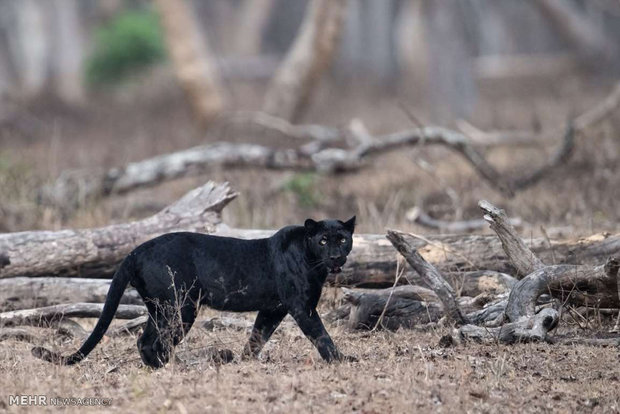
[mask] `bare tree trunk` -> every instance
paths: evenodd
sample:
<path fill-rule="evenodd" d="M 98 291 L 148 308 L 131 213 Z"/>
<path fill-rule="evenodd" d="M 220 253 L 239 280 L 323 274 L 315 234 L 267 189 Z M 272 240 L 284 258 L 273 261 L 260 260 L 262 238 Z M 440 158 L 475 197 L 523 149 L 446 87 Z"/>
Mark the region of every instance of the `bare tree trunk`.
<path fill-rule="evenodd" d="M 236 48 L 235 52 L 244 55 L 256 55 L 260 53 L 263 30 L 269 19 L 274 4 L 274 0 L 245 0 L 240 8 L 236 33 Z"/>
<path fill-rule="evenodd" d="M 83 33 L 81 29 L 79 11 L 79 0 L 54 0 L 54 52 L 52 57 L 56 92 L 63 101 L 76 104 L 81 102 L 84 98 L 84 91 L 82 81 L 82 65 L 84 57 Z"/>
<path fill-rule="evenodd" d="M 12 15 L 12 5 L 6 1 L 0 1 L 0 109 L 0 120 L 5 116 L 4 100 L 4 95 L 12 90 L 17 79 L 17 74 L 14 65 L 14 60 L 11 55 L 9 47 L 9 38 L 10 22 Z"/>
<path fill-rule="evenodd" d="M 548 18 L 551 23 L 561 35 L 577 49 L 583 59 L 585 64 L 593 68 L 600 67 L 600 60 L 608 61 L 612 58 L 614 48 L 606 37 L 603 31 L 592 22 L 589 22 L 585 15 L 581 15 L 578 11 L 567 2 L 563 0 L 535 0 L 540 9 Z"/>
<path fill-rule="evenodd" d="M 21 92 L 25 97 L 33 97 L 43 92 L 48 85 L 49 77 L 49 55 L 51 51 L 49 31 L 50 27 L 49 4 L 38 0 L 24 0 L 11 3 L 13 15 L 12 29 L 8 33 L 11 50 L 15 59 Z"/>
<path fill-rule="evenodd" d="M 201 36 L 200 30 L 194 18 L 190 5 L 184 0 L 155 0 L 164 31 L 168 50 L 179 82 L 185 93 L 198 121 L 203 124 L 207 124 L 222 111 L 225 104 L 222 94 L 221 82 L 214 66 L 215 61 L 206 43 Z"/>
<path fill-rule="evenodd" d="M 221 209 L 237 195 L 227 184 L 208 183 L 191 191 L 175 203 L 153 216 L 139 221 L 95 229 L 9 233 L 0 235 L 0 278 L 20 276 L 83 275 L 100 275 L 104 269 L 116 266 L 130 251 L 140 243 L 159 235 L 174 231 L 184 231 L 213 232 L 221 221 Z"/>
<path fill-rule="evenodd" d="M 313 90 L 331 63 L 342 27 L 342 22 L 347 4 L 347 0 L 311 0 L 308 4 L 304 20 L 295 41 L 274 77 L 267 93 L 263 108 L 264 112 L 292 121 L 298 119 L 309 102 Z"/>

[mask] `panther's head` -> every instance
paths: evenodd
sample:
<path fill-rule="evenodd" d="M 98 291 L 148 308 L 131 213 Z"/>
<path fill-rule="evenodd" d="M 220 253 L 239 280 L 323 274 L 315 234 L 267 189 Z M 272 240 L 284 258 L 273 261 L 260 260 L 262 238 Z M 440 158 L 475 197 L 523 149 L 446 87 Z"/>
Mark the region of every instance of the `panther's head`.
<path fill-rule="evenodd" d="M 324 264 L 331 273 L 339 273 L 346 260 L 347 256 L 350 252 L 352 248 L 352 237 L 354 230 L 356 217 L 354 216 L 345 222 L 338 220 L 331 220 L 315 221 L 311 219 L 307 219 L 304 224 L 306 235 L 306 245 L 313 257 L 319 262 Z"/>

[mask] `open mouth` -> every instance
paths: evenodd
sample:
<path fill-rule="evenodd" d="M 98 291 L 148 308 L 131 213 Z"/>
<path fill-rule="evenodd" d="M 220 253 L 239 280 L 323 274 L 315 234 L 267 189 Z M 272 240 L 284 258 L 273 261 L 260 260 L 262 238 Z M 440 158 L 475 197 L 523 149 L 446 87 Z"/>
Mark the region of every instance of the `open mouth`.
<path fill-rule="evenodd" d="M 329 268 L 330 273 L 341 273 L 342 269 L 340 266 L 333 266 Z"/>

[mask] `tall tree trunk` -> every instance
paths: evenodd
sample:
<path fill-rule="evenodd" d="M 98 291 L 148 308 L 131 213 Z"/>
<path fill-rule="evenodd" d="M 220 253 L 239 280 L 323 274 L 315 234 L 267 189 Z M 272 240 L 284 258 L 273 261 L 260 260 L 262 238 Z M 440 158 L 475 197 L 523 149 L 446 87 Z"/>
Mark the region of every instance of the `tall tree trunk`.
<path fill-rule="evenodd" d="M 242 5 L 239 13 L 238 20 L 235 43 L 236 48 L 235 52 L 241 55 L 256 55 L 260 53 L 261 44 L 263 31 L 269 19 L 270 14 L 274 5 L 274 0 L 245 0 Z"/>
<path fill-rule="evenodd" d="M 190 5 L 184 0 L 155 0 L 162 24 L 169 53 L 179 82 L 185 93 L 197 119 L 201 124 L 206 125 L 216 116 L 220 114 L 225 104 L 222 92 L 221 81 L 214 66 L 215 59 L 203 38 L 198 25 L 194 18 Z"/>
<path fill-rule="evenodd" d="M 25 97 L 34 97 L 43 92 L 48 85 L 50 71 L 49 56 L 51 49 L 49 31 L 50 27 L 49 4 L 38 0 L 22 0 L 18 2 L 12 2 L 13 21 L 11 23 L 11 28 L 8 32 L 10 48 L 16 64 L 21 92 Z"/>
<path fill-rule="evenodd" d="M 295 41 L 274 77 L 267 93 L 263 107 L 264 112 L 292 121 L 298 119 L 308 104 L 313 90 L 331 63 L 339 36 L 342 28 L 342 23 L 347 4 L 347 0 L 312 0 L 308 5 L 303 22 Z"/>
<path fill-rule="evenodd" d="M 423 1 L 423 9 L 425 36 L 429 52 L 428 57 L 428 65 L 429 81 L 428 90 L 436 117 L 441 121 L 447 121 L 455 118 L 468 116 L 475 104 L 477 90 L 473 76 L 472 57 L 474 52 L 471 35 L 467 26 L 468 22 L 467 5 L 460 1 Z"/>
<path fill-rule="evenodd" d="M 54 30 L 55 48 L 52 56 L 56 94 L 64 101 L 70 103 L 80 103 L 84 98 L 84 92 L 82 80 L 82 66 L 84 58 L 84 50 L 83 33 L 81 29 L 79 11 L 79 0 L 54 0 Z"/>
<path fill-rule="evenodd" d="M 536 0 L 536 3 L 543 14 L 546 15 L 550 22 L 555 28 L 578 52 L 587 66 L 594 68 L 599 68 L 601 60 L 609 62 L 612 59 L 614 48 L 608 40 L 603 32 L 595 23 L 591 22 L 577 10 L 564 0 Z"/>

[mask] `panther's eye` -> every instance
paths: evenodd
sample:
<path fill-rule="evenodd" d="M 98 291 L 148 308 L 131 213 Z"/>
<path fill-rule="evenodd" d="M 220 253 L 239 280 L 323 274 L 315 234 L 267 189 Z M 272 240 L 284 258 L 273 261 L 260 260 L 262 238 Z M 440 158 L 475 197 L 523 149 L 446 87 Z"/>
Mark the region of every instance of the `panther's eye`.
<path fill-rule="evenodd" d="M 341 244 L 345 244 L 347 242 L 346 238 L 341 238 L 340 241 Z"/>
<path fill-rule="evenodd" d="M 319 243 L 321 246 L 325 246 L 327 244 L 327 240 L 326 238 L 322 238 L 319 242 Z"/>

